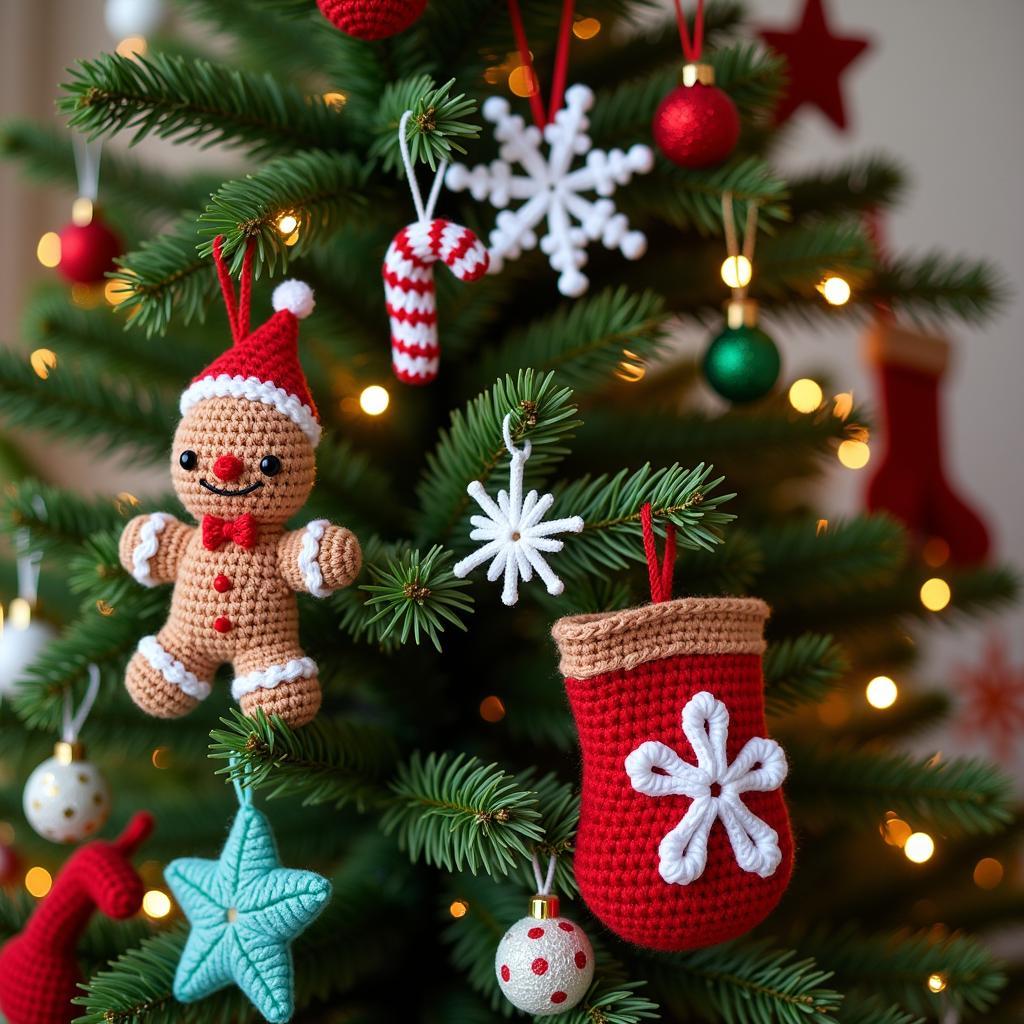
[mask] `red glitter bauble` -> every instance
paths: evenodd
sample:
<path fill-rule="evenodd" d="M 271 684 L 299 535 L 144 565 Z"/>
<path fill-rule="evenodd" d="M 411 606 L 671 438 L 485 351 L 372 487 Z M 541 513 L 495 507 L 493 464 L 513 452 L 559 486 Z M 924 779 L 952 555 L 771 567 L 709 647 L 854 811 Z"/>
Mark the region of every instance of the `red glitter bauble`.
<path fill-rule="evenodd" d="M 66 278 L 74 283 L 91 284 L 102 282 L 107 272 L 114 269 L 114 259 L 123 252 L 121 240 L 94 214 L 92 221 L 86 225 L 70 224 L 60 232 L 61 256 L 57 269 Z"/>
<path fill-rule="evenodd" d="M 320 10 L 329 21 L 346 34 L 364 40 L 377 40 L 389 37 L 404 31 L 417 21 L 426 8 L 427 0 L 317 0 Z"/>
<path fill-rule="evenodd" d="M 666 96 L 656 111 L 652 124 L 653 137 L 661 152 L 672 162 L 683 167 L 700 168 L 720 163 L 730 155 L 737 143 L 740 131 L 740 119 L 735 105 L 730 97 L 717 86 L 698 83 L 691 86 L 679 86 Z"/>

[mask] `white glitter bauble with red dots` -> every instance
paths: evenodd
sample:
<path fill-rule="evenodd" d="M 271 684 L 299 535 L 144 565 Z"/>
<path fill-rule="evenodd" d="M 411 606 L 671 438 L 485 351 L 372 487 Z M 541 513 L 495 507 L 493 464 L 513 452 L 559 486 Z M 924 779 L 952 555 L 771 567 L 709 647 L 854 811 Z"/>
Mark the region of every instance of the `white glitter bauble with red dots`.
<path fill-rule="evenodd" d="M 505 934 L 498 946 L 495 961 L 495 971 L 503 995 L 518 1009 L 540 1016 L 558 1014 L 572 1008 L 583 998 L 593 978 L 594 962 L 592 946 L 586 935 L 578 925 L 564 917 L 554 916 L 541 919 L 530 915 L 517 922 Z"/>

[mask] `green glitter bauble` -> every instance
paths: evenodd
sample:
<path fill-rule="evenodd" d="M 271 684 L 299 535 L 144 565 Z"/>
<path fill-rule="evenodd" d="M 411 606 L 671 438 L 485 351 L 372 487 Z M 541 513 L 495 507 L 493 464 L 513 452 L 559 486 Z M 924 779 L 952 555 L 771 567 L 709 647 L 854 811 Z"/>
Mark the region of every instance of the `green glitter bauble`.
<path fill-rule="evenodd" d="M 772 338 L 758 327 L 741 326 L 736 328 L 727 328 L 714 338 L 703 357 L 703 372 L 710 386 L 722 397 L 736 403 L 750 402 L 768 394 L 777 380 L 780 370 L 780 355 Z"/>

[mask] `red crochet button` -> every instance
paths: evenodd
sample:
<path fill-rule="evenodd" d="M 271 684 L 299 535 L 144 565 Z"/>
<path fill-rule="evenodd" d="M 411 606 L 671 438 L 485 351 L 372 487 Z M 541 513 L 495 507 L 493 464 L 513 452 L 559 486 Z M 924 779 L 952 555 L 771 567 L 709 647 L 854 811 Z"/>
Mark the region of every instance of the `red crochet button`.
<path fill-rule="evenodd" d="M 217 576 L 213 582 L 213 586 L 216 591 L 220 593 L 225 593 L 232 589 L 233 584 L 230 578 L 222 574 Z"/>
<path fill-rule="evenodd" d="M 213 628 L 218 632 L 224 634 L 230 632 L 233 627 L 231 620 L 225 616 L 220 616 L 213 622 Z"/>

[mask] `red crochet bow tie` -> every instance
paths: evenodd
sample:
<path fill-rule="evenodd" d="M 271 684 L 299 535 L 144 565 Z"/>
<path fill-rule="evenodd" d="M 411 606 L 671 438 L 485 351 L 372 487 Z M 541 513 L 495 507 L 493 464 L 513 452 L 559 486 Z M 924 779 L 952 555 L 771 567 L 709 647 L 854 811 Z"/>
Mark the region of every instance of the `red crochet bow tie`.
<path fill-rule="evenodd" d="M 202 522 L 202 538 L 204 547 L 209 550 L 216 550 L 223 542 L 232 542 L 247 550 L 254 546 L 258 538 L 258 523 L 250 513 L 246 513 L 236 518 L 227 520 L 213 515 L 204 515 Z"/>

